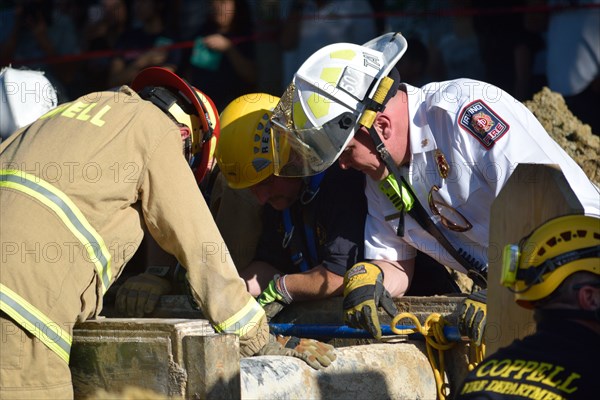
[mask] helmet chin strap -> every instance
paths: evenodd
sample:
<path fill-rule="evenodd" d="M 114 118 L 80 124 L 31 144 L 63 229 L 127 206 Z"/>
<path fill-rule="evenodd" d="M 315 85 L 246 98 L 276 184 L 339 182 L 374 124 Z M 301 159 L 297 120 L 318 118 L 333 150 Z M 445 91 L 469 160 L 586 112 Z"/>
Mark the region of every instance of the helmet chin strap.
<path fill-rule="evenodd" d="M 305 186 L 300 196 L 300 201 L 303 206 L 309 203 L 315 198 L 318 193 L 320 189 L 320 184 L 324 176 L 326 171 L 325 171 L 313 176 L 305 178 L 304 181 Z"/>
<path fill-rule="evenodd" d="M 375 145 L 376 151 L 386 166 L 389 172 L 389 175 L 386 181 L 395 180 L 397 188 L 400 193 L 389 193 L 389 195 L 387 190 L 384 192 L 396 206 L 396 207 L 400 213 L 399 215 L 398 236 L 404 236 L 404 214 L 411 209 L 414 203 L 415 196 L 411 192 L 408 185 L 406 185 L 399 168 L 396 164 L 387 148 L 385 146 L 372 124 L 368 129 L 369 134 Z"/>
<path fill-rule="evenodd" d="M 183 153 L 186 160 L 189 164 L 191 162 L 192 154 L 192 149 L 191 132 L 190 128 L 182 124 L 178 124 L 181 136 L 182 143 L 183 149 Z"/>
<path fill-rule="evenodd" d="M 393 68 L 388 76 L 382 79 L 373 97 L 366 100 L 366 109 L 358 122 L 367 129 L 379 156 L 385 164 L 389 172 L 388 178 L 382 183 L 386 186 L 385 190 L 381 184 L 380 188 L 398 209 L 399 215 L 398 236 L 404 236 L 404 214 L 412 208 L 416 197 L 403 178 L 398 167 L 373 126 L 377 113 L 384 111 L 388 101 L 395 96 L 398 91 L 400 80 L 400 75 L 396 68 Z"/>

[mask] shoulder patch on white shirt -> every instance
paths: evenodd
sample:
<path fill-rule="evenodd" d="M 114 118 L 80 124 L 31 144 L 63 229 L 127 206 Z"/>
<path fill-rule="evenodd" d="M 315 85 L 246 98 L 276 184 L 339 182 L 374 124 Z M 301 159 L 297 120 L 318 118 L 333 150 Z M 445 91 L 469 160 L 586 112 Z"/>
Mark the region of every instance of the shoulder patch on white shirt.
<path fill-rule="evenodd" d="M 479 141 L 486 149 L 490 149 L 495 143 L 499 139 L 509 130 L 509 125 L 501 118 L 488 106 L 481 100 L 475 100 L 463 108 L 459 115 L 459 125 Z"/>

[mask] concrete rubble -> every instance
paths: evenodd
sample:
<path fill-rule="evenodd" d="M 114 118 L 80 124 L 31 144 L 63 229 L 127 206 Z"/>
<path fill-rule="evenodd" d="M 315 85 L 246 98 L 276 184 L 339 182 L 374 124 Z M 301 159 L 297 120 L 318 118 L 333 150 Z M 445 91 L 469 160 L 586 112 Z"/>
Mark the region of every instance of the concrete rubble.
<path fill-rule="evenodd" d="M 288 357 L 265 356 L 240 359 L 238 339 L 232 335 L 217 335 L 198 310 L 193 310 L 185 296 L 165 296 L 155 313 L 161 315 L 168 306 L 173 314 L 186 315 L 186 318 L 104 318 L 79 324 L 75 330 L 71 363 L 76 399 L 94 398 L 99 389 L 112 393 L 119 392 L 129 387 L 145 389 L 169 398 L 203 399 L 207 398 L 230 399 L 321 399 L 326 398 L 347 399 L 368 398 L 375 399 L 433 399 L 436 395 L 435 381 L 422 339 L 409 340 L 404 336 L 385 337 L 379 344 L 369 339 L 336 339 L 330 342 L 337 347 L 337 360 L 328 368 L 316 371 L 300 360 Z M 278 321 L 298 324 L 315 323 L 340 323 L 341 298 L 295 305 L 278 316 Z M 431 298 L 405 298 L 396 300 L 400 310 L 413 312 L 421 321 L 432 312 L 439 312 L 453 320 L 460 297 L 450 298 L 438 296 Z M 447 353 L 447 366 L 448 380 L 452 382 L 462 377 L 466 371 L 465 347 L 461 344 Z M 390 324 L 389 317 L 380 314 L 384 324 Z"/>
<path fill-rule="evenodd" d="M 403 342 L 405 343 L 381 343 L 367 345 L 357 345 L 337 349 L 337 360 L 329 367 L 320 371 L 315 371 L 300 360 L 283 357 L 265 356 L 242 359 L 241 368 L 242 399 L 361 399 L 365 398 L 376 399 L 433 399 L 437 396 L 433 374 L 421 343 Z"/>

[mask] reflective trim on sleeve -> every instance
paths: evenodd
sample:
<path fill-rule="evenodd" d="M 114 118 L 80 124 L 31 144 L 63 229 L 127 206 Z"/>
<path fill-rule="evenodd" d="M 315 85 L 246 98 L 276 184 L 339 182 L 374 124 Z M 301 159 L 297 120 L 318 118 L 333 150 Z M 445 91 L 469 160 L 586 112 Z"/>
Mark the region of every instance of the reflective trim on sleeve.
<path fill-rule="evenodd" d="M 60 190 L 36 176 L 17 170 L 0 170 L 0 187 L 5 187 L 17 190 L 33 197 L 51 209 L 63 222 L 68 229 L 76 236 L 87 252 L 90 261 L 94 263 L 97 272 L 101 278 L 103 293 L 108 289 L 111 278 L 111 256 L 102 238 L 91 225 L 76 205 Z"/>
<path fill-rule="evenodd" d="M 36 337 L 68 364 L 69 360 L 72 338 L 70 334 L 62 329 L 58 324 L 50 319 L 40 311 L 16 293 L 1 283 L 0 284 L 0 309 L 7 314 L 17 323 L 26 330 Z"/>
<path fill-rule="evenodd" d="M 241 310 L 225 321 L 219 324 L 216 324 L 214 327 L 217 332 L 231 333 L 239 335 L 242 330 L 256 326 L 265 315 L 265 311 L 258 303 L 255 299 L 251 297 L 246 305 Z"/>

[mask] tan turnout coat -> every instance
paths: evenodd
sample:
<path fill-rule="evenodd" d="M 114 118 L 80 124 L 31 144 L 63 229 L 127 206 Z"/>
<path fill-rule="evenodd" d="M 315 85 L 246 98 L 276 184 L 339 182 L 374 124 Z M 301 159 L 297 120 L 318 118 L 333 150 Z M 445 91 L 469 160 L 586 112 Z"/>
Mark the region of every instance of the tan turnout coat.
<path fill-rule="evenodd" d="M 0 147 L 0 166 L 3 178 L 0 182 L 0 279 L 2 296 L 0 321 L 27 324 L 14 315 L 20 299 L 60 327 L 50 336 L 71 335 L 74 323 L 96 316 L 102 309 L 102 295 L 121 273 L 124 266 L 140 245 L 145 225 L 158 244 L 186 267 L 191 288 L 204 313 L 218 330 L 240 334 L 243 353 L 252 354 L 266 342 L 264 313 L 245 288 L 245 284 L 239 276 L 182 152 L 179 129 L 163 112 L 124 85 L 118 92 L 92 93 L 56 109 L 9 137 Z M 56 384 L 53 377 L 32 382 L 38 371 L 15 372 L 15 368 L 3 362 L 0 369 L 0 395 L 27 385 L 31 389 Z M 62 343 L 63 349 L 53 350 L 49 358 L 59 355 L 67 347 Z M 5 352 L 18 351 L 3 346 L 3 360 L 10 360 Z M 100 241 L 80 239 L 83 231 L 85 237 L 101 237 Z M 70 216 L 83 217 L 74 223 L 64 220 Z M 37 365 L 51 367 L 34 359 L 29 367 Z"/>

